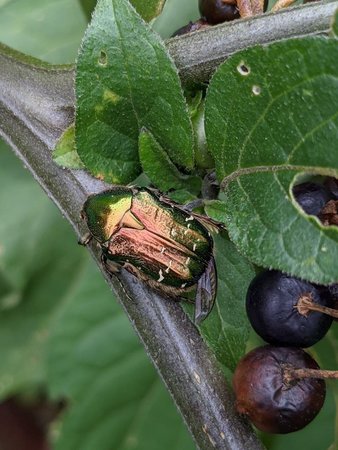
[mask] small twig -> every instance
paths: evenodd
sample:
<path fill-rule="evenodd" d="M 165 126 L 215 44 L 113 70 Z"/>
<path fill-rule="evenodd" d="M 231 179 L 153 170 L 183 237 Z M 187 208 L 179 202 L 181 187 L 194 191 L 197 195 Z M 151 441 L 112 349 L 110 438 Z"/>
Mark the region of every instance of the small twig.
<path fill-rule="evenodd" d="M 132 275 L 122 270 L 118 276 L 108 276 L 101 264 L 101 253 L 93 241 L 88 247 L 107 281 L 116 294 L 179 409 L 198 447 L 204 450 L 218 449 L 223 450 L 262 450 L 262 445 L 248 423 L 236 413 L 233 395 L 215 358 L 183 311 L 179 303 L 171 301 L 148 288 Z M 0 46 L 0 133 L 7 141 L 71 224 L 79 238 L 87 231 L 80 214 L 83 204 L 89 194 L 103 190 L 106 186 L 83 171 L 64 170 L 52 161 L 51 150 L 60 135 L 74 119 L 73 69 L 43 67 L 37 63 L 32 66 L 21 56 L 15 55 Z"/>
<path fill-rule="evenodd" d="M 278 0 L 273 7 L 272 6 L 271 12 L 276 12 L 282 9 L 290 6 L 295 3 L 296 0 Z"/>
<path fill-rule="evenodd" d="M 327 34 L 330 30 L 333 15 L 338 6 L 338 1 L 328 3 L 318 2 L 282 10 L 276 13 L 267 13 L 244 19 L 213 26 L 203 30 L 171 39 L 167 43 L 167 47 L 179 70 L 182 79 L 185 84 L 204 82 L 210 78 L 218 65 L 235 52 L 259 44 L 267 44 L 285 39 L 316 35 Z"/>
<path fill-rule="evenodd" d="M 320 312 L 322 313 L 338 319 L 338 310 L 321 305 L 318 304 L 313 301 L 311 293 L 307 293 L 309 294 L 302 295 L 298 301 L 297 305 L 293 306 L 298 310 L 299 314 L 306 316 L 313 311 Z"/>
<path fill-rule="evenodd" d="M 289 365 L 283 365 L 283 379 L 286 386 L 292 385 L 292 383 L 294 380 L 314 378 L 317 379 L 338 379 L 338 371 L 325 370 L 317 369 L 299 368 L 295 368 Z"/>
<path fill-rule="evenodd" d="M 250 17 L 263 13 L 263 1 L 261 0 L 237 0 L 237 4 L 241 18 Z"/>

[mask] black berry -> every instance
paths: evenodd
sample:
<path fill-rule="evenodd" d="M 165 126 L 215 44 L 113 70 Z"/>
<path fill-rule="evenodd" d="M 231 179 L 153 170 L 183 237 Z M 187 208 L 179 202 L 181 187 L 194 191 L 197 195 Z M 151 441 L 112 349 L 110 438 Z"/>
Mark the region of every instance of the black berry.
<path fill-rule="evenodd" d="M 329 190 L 325 186 L 315 183 L 311 182 L 307 182 L 296 186 L 293 189 L 293 193 L 295 198 L 304 211 L 308 214 L 318 216 L 322 209 L 328 201 L 334 197 Z"/>
<path fill-rule="evenodd" d="M 253 328 L 265 341 L 275 345 L 287 346 L 306 347 L 312 346 L 326 334 L 332 323 L 332 316 L 311 310 L 311 304 L 315 307 L 319 305 L 329 308 L 335 307 L 330 291 L 324 286 L 314 285 L 308 282 L 289 276 L 278 271 L 264 271 L 254 278 L 249 287 L 246 300 L 247 315 Z"/>
<path fill-rule="evenodd" d="M 201 15 L 205 18 L 208 23 L 212 24 L 216 24 L 236 19 L 240 17 L 238 9 L 235 4 L 230 4 L 226 3 L 221 0 L 199 0 L 199 8 Z"/>
<path fill-rule="evenodd" d="M 173 33 L 171 37 L 179 36 L 182 35 L 193 32 L 206 27 L 208 26 L 208 24 L 205 20 L 201 19 L 200 19 L 195 22 L 190 22 L 186 25 L 180 28 Z"/>
<path fill-rule="evenodd" d="M 338 200 L 338 180 L 332 177 L 330 177 L 326 180 L 325 184 L 325 187 L 329 190 L 335 200 Z"/>
<path fill-rule="evenodd" d="M 233 376 L 233 385 L 236 397 L 236 407 L 239 413 L 246 415 L 256 427 L 265 432 L 272 433 L 289 433 L 301 429 L 313 420 L 323 406 L 326 392 L 325 381 L 317 378 L 295 379 L 290 380 L 285 376 L 287 368 L 305 369 L 320 369 L 312 357 L 301 349 L 266 346 L 255 349 L 246 355 L 239 363 Z"/>

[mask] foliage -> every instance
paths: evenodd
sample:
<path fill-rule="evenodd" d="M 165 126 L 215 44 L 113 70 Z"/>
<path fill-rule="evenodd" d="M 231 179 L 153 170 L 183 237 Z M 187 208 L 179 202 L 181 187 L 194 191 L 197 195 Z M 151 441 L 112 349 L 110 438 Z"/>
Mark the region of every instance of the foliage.
<path fill-rule="evenodd" d="M 217 199 L 205 201 L 203 212 L 226 224 L 229 236 L 224 232 L 214 237 L 219 286 L 216 307 L 200 328 L 201 334 L 215 354 L 228 377 L 248 345 L 252 345 L 256 338 L 249 339 L 249 330 L 244 307 L 245 291 L 255 272 L 254 263 L 264 267 L 273 267 L 322 283 L 337 282 L 337 229 L 322 226 L 318 220 L 303 213 L 292 196 L 292 185 L 306 174 L 337 175 L 338 161 L 333 149 L 337 144 L 338 62 L 335 21 L 331 38 L 318 37 L 285 41 L 240 52 L 221 66 L 213 77 L 206 95 L 205 129 L 208 147 L 214 158 L 218 178 L 224 190 Z M 157 449 L 159 440 L 164 449 L 188 449 L 194 446 L 158 377 L 143 353 L 125 318 L 82 248 L 77 248 L 72 233 L 31 180 L 3 148 L 0 157 L 1 209 L 8 212 L 0 224 L 0 309 L 2 357 L 0 380 L 0 398 L 43 387 L 54 399 L 65 398 L 70 406 L 60 421 L 60 434 L 53 444 L 55 449 Z M 77 108 L 75 140 L 81 164 L 75 151 L 73 126 L 66 132 L 54 153 L 55 161 L 64 166 L 79 167 L 84 164 L 89 171 L 109 182 L 129 183 L 142 173 L 147 181 L 180 202 L 196 199 L 200 195 L 204 178 L 208 171 L 199 161 L 212 160 L 204 154 L 196 156 L 196 149 L 206 149 L 202 115 L 198 116 L 198 136 L 195 121 L 197 106 L 188 108 L 176 69 L 160 39 L 125 0 L 101 0 L 83 40 L 77 66 Z M 303 448 L 315 450 L 327 448 L 332 441 L 334 401 L 331 393 L 324 411 L 315 422 L 297 435 L 264 438 L 270 450 Z M 30 45 L 21 38 L 22 50 L 57 61 L 74 56 L 82 31 L 78 25 L 72 38 L 51 34 L 51 46 L 42 50 L 37 38 Z M 337 364 L 333 348 L 338 344 L 335 329 L 313 350 L 328 369 Z M 137 10 L 149 21 L 165 2 L 155 0 L 143 11 L 144 2 L 134 1 Z M 0 19 L 0 38 L 9 34 L 9 44 L 16 45 L 20 38 L 11 38 L 5 18 L 13 6 L 9 3 Z M 40 0 L 35 0 L 35 14 L 44 8 Z M 64 50 L 65 40 L 75 42 Z M 56 19 L 45 22 L 46 29 L 54 23 Z M 190 1 L 191 18 L 196 5 Z M 166 9 L 154 27 L 166 17 Z M 331 390 L 338 399 L 338 388 Z M 88 12 L 94 2 L 87 2 Z"/>
<path fill-rule="evenodd" d="M 166 149 L 172 160 L 190 170 L 194 164 L 192 128 L 175 66 L 167 56 L 164 45 L 157 36 L 141 19 L 127 1 L 100 0 L 84 37 L 78 59 L 76 85 L 77 107 L 75 140 L 80 157 L 91 173 L 112 183 L 121 184 L 130 182 L 140 174 L 141 170 L 138 155 L 138 135 L 142 127 L 148 128 L 160 145 Z"/>
<path fill-rule="evenodd" d="M 334 227 L 323 227 L 316 218 L 307 216 L 294 200 L 291 189 L 298 176 L 304 172 L 319 175 L 338 176 L 338 160 L 336 152 L 330 151 L 337 142 L 338 112 L 337 108 L 338 90 L 338 47 L 335 40 L 317 37 L 298 40 L 290 40 L 265 47 L 256 47 L 235 55 L 218 69 L 210 84 L 206 105 L 206 133 L 209 146 L 215 157 L 218 178 L 225 187 L 224 218 L 230 237 L 245 255 L 261 266 L 272 267 L 315 282 L 326 284 L 338 281 L 338 267 L 331 263 L 338 258 L 338 229 Z"/>

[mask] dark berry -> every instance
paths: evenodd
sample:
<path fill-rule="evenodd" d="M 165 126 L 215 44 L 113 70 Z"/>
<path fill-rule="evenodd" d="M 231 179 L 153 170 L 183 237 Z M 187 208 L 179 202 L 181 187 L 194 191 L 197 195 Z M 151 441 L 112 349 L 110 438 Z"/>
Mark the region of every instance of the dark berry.
<path fill-rule="evenodd" d="M 318 217 L 323 224 L 323 225 L 328 226 L 333 225 L 338 226 L 338 200 L 329 200 L 322 209 L 318 216 Z"/>
<path fill-rule="evenodd" d="M 254 278 L 249 287 L 246 300 L 246 308 L 249 321 L 256 332 L 267 342 L 277 345 L 285 346 L 308 347 L 315 344 L 326 334 L 332 323 L 333 318 L 326 314 L 301 307 L 302 303 L 312 303 L 330 308 L 334 308 L 334 303 L 329 291 L 326 287 L 317 285 L 289 276 L 278 271 L 264 271 Z"/>
<path fill-rule="evenodd" d="M 325 187 L 329 190 L 332 195 L 333 199 L 334 199 L 338 200 L 338 180 L 332 177 L 330 177 L 326 180 L 325 185 Z"/>
<path fill-rule="evenodd" d="M 209 25 L 208 24 L 205 20 L 201 19 L 200 19 L 195 22 L 190 22 L 186 25 L 180 28 L 176 31 L 173 33 L 171 37 L 179 36 L 182 35 L 196 31 L 200 29 L 205 28 Z"/>
<path fill-rule="evenodd" d="M 199 0 L 199 9 L 201 14 L 206 20 L 210 24 L 216 24 L 224 22 L 233 20 L 239 18 L 239 12 L 236 4 L 232 4 L 226 3 L 221 0 Z"/>
<path fill-rule="evenodd" d="M 298 368 L 319 369 L 315 360 L 300 348 L 273 347 L 269 345 L 252 350 L 239 363 L 233 376 L 233 385 L 236 397 L 236 407 L 239 413 L 246 415 L 256 427 L 265 432 L 272 433 L 288 433 L 296 431 L 304 427 L 313 420 L 322 407 L 325 399 L 326 389 L 324 380 L 313 378 L 287 380 L 285 376 L 285 369 L 289 367 Z"/>
<path fill-rule="evenodd" d="M 334 309 L 338 310 L 338 284 L 335 284 L 328 286 L 328 289 L 332 298 L 334 306 Z M 335 318 L 332 320 L 337 321 L 338 321 L 338 318 Z"/>
<path fill-rule="evenodd" d="M 307 182 L 296 186 L 293 189 L 293 194 L 296 200 L 302 208 L 307 214 L 312 215 L 318 216 L 322 209 L 328 201 L 332 199 L 333 197 L 329 190 L 325 186 L 315 183 L 311 182 Z"/>
<path fill-rule="evenodd" d="M 328 288 L 329 291 L 331 296 L 332 296 L 335 306 L 338 306 L 338 284 L 335 284 L 328 286 Z"/>

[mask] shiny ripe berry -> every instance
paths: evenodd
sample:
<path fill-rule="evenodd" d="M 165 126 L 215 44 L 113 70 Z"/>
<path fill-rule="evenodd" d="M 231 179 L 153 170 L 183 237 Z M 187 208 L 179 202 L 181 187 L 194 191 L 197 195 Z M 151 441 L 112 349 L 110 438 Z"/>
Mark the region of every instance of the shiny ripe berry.
<path fill-rule="evenodd" d="M 307 214 L 312 215 L 318 216 L 320 212 L 327 202 L 333 198 L 333 197 L 329 190 L 325 186 L 315 183 L 311 182 L 307 182 L 296 186 L 293 189 L 293 194 L 296 200 L 302 208 Z"/>
<path fill-rule="evenodd" d="M 278 271 L 264 271 L 254 278 L 249 287 L 246 300 L 246 308 L 249 321 L 254 329 L 265 341 L 275 345 L 303 347 L 308 347 L 315 344 L 326 334 L 332 323 L 332 319 L 329 315 L 314 311 L 300 312 L 296 307 L 301 298 L 309 299 L 316 304 L 331 308 L 335 306 L 329 291 L 326 287 L 317 285 L 289 276 Z"/>
<path fill-rule="evenodd" d="M 239 13 L 236 5 L 229 4 L 225 3 L 221 0 L 199 0 L 199 10 L 201 14 L 206 20 L 210 24 L 216 24 L 224 22 L 233 20 L 239 18 Z"/>
<path fill-rule="evenodd" d="M 314 419 L 322 407 L 325 399 L 326 390 L 325 381 L 315 378 L 295 379 L 287 383 L 284 377 L 284 367 L 292 366 L 300 368 L 320 369 L 312 357 L 301 349 L 297 348 L 273 347 L 268 345 L 253 350 L 244 357 L 239 363 L 233 376 L 233 385 L 236 397 L 236 407 L 239 413 L 247 416 L 258 429 L 270 433 L 289 433 L 301 429 Z"/>

